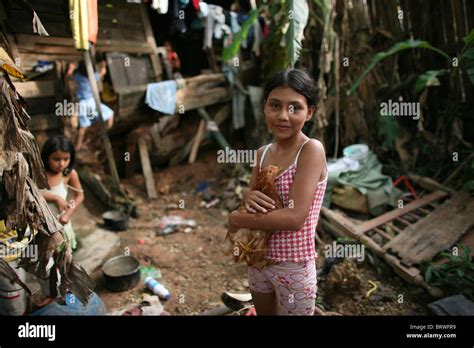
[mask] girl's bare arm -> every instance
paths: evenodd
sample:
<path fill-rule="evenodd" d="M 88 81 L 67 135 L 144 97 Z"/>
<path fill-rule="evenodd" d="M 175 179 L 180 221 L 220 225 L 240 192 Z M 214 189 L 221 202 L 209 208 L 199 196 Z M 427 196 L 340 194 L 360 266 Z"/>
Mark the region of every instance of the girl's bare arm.
<path fill-rule="evenodd" d="M 298 168 L 289 196 L 289 207 L 272 211 L 265 214 L 248 214 L 235 211 L 229 215 L 229 224 L 236 227 L 273 231 L 280 230 L 297 230 L 301 229 L 308 214 L 317 188 L 317 184 L 321 176 L 325 169 L 325 158 L 324 147 L 319 141 L 312 139 L 303 147 L 298 160 Z"/>
<path fill-rule="evenodd" d="M 77 172 L 73 169 L 70 174 L 70 176 L 68 184 L 71 188 L 74 193 L 74 204 L 70 205 L 69 209 L 66 212 L 70 217 L 76 209 L 81 205 L 84 199 L 84 195 L 82 187 Z"/>
<path fill-rule="evenodd" d="M 43 197 L 44 197 L 47 202 L 55 202 L 60 198 L 59 196 L 49 192 L 43 191 L 41 193 Z"/>

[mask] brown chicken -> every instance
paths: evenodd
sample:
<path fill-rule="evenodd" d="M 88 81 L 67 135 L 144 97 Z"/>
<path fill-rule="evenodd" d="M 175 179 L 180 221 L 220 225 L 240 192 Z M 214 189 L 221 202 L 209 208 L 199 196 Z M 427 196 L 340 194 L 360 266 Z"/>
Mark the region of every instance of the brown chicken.
<path fill-rule="evenodd" d="M 265 258 L 267 250 L 267 245 L 272 232 L 259 230 L 252 230 L 244 228 L 240 228 L 236 233 L 227 233 L 226 239 L 229 239 L 232 245 L 231 252 L 236 262 L 240 262 L 244 261 L 250 266 L 260 269 L 264 268 L 270 264 L 271 262 Z M 261 170 L 256 179 L 255 185 L 251 189 L 260 191 L 274 200 L 276 209 L 282 208 L 282 204 L 279 196 L 276 190 L 275 181 L 277 174 L 281 168 L 277 166 L 269 165 Z M 242 201 L 238 210 L 244 213 L 248 213 Z"/>

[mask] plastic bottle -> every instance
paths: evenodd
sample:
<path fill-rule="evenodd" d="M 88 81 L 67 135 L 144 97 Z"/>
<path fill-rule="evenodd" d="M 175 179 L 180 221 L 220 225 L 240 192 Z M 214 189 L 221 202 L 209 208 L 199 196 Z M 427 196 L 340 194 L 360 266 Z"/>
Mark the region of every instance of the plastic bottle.
<path fill-rule="evenodd" d="M 171 296 L 168 290 L 161 284 L 153 278 L 148 276 L 145 280 L 145 284 L 147 287 L 149 289 L 155 294 L 159 296 L 161 298 L 165 300 L 169 300 Z"/>

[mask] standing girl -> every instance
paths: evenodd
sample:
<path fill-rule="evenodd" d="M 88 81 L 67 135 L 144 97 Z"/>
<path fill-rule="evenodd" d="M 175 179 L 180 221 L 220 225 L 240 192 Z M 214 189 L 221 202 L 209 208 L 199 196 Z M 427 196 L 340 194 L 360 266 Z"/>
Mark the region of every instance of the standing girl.
<path fill-rule="evenodd" d="M 43 190 L 42 193 L 53 213 L 57 216 L 60 223 L 64 226 L 65 236 L 70 248 L 75 249 L 77 243 L 70 219 L 74 212 L 83 201 L 84 196 L 80 181 L 77 172 L 73 169 L 75 157 L 75 150 L 73 145 L 68 139 L 63 136 L 54 136 L 46 141 L 42 149 L 41 155 L 46 171 L 49 186 L 50 190 Z M 67 202 L 68 189 L 72 190 L 74 194 L 74 198 Z"/>
<path fill-rule="evenodd" d="M 86 66 L 84 61 L 81 61 L 75 71 L 73 71 L 74 66 L 71 65 L 67 75 L 72 74 L 74 80 L 76 84 L 76 98 L 78 101 L 78 112 L 79 116 L 78 120 L 79 126 L 78 134 L 75 147 L 77 151 L 81 150 L 83 145 L 86 129 L 95 123 L 99 121 L 99 115 L 97 111 L 94 96 L 92 90 L 91 84 L 88 78 Z M 101 113 L 107 129 L 112 127 L 114 120 L 113 116 L 114 114 L 113 110 L 101 102 L 100 105 Z M 106 75 L 106 65 L 104 60 L 100 60 L 101 65 L 99 73 L 96 72 L 94 75 L 97 81 Z"/>
<path fill-rule="evenodd" d="M 287 69 L 277 73 L 270 78 L 264 90 L 264 112 L 268 129 L 273 134 L 275 142 L 262 147 L 257 152 L 257 160 L 260 165 L 253 168 L 250 187 L 254 184 L 259 170 L 267 165 L 275 165 L 284 168 L 276 179 L 276 188 L 283 205 L 282 209 L 275 210 L 274 201 L 259 191 L 245 191 L 243 199 L 248 213 L 234 211 L 229 216 L 229 228 L 231 232 L 243 228 L 274 231 L 268 243 L 267 257 L 273 264 L 262 270 L 248 267 L 249 284 L 256 310 L 259 315 L 314 315 L 317 288 L 316 267 L 315 231 L 325 191 L 328 174 L 324 146 L 318 141 L 307 137 L 302 131 L 304 124 L 311 119 L 315 110 L 316 89 L 314 80 L 307 72 L 296 69 Z"/>

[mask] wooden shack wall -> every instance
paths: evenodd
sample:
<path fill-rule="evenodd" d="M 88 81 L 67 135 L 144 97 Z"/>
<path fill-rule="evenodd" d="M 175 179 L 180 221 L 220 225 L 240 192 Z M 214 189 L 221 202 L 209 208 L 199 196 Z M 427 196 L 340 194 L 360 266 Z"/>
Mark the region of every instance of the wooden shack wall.
<path fill-rule="evenodd" d="M 75 50 L 69 15 L 68 1 L 46 0 L 29 0 L 31 5 L 37 13 L 50 36 L 38 36 L 32 32 L 31 12 L 14 0 L 3 1 L 4 23 L 10 43 L 9 54 L 20 63 L 21 71 L 30 71 L 40 60 L 56 62 L 54 72 L 47 73 L 33 81 L 15 83 L 25 95 L 30 106 L 28 111 L 32 117 L 31 123 L 33 132 L 42 138 L 46 137 L 44 133 L 59 132 L 62 126 L 62 122 L 55 114 L 55 103 L 64 99 L 64 78 L 67 62 L 82 60 L 82 52 Z M 152 34 L 148 16 L 144 5 L 128 3 L 122 0 L 98 1 L 99 28 L 98 39 L 96 46 L 96 52 L 108 53 L 116 55 L 119 51 L 124 57 L 129 57 L 131 69 L 134 61 L 140 61 L 145 71 L 140 74 L 137 84 L 141 86 L 161 79 L 161 69 L 157 56 L 157 48 Z M 137 104 L 133 107 L 128 104 L 143 103 L 142 96 L 130 95 L 120 97 L 121 101 L 132 99 L 123 110 L 124 114 L 138 109 Z M 133 86 L 136 75 L 128 81 Z"/>

